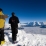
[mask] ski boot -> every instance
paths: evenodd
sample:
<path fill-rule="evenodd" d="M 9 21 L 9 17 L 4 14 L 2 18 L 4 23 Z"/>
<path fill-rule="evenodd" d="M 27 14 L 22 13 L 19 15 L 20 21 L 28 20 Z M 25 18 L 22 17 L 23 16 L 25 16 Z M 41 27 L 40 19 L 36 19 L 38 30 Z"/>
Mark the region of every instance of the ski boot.
<path fill-rule="evenodd" d="M 1 41 L 1 45 L 5 44 L 5 41 Z"/>

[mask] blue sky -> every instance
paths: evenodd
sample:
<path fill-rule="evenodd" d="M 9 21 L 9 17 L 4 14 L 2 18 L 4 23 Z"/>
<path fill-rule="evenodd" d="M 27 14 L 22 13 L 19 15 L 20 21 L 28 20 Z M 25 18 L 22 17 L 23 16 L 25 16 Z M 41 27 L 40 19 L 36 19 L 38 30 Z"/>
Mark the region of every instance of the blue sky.
<path fill-rule="evenodd" d="M 0 9 L 1 7 L 3 9 L 3 13 L 8 15 L 10 16 L 6 19 L 7 21 L 6 22 L 10 19 L 8 18 L 10 17 L 12 12 L 15 12 L 16 16 L 18 16 L 18 17 L 21 23 L 22 22 L 26 22 L 37 21 L 41 21 L 46 22 L 46 0 L 0 0 Z"/>

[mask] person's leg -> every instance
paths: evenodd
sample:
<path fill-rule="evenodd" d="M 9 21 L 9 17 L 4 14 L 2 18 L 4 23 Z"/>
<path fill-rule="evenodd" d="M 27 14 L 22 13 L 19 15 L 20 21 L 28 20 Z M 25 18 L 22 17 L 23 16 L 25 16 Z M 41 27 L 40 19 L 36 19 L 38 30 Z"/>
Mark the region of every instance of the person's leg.
<path fill-rule="evenodd" d="M 12 41 L 14 41 L 14 34 L 15 36 L 14 32 L 14 28 L 12 26 Z"/>
<path fill-rule="evenodd" d="M 1 43 L 1 28 L 0 30 L 0 45 Z"/>
<path fill-rule="evenodd" d="M 15 28 L 14 33 L 14 41 L 16 41 L 17 37 L 18 30 Z"/>
<path fill-rule="evenodd" d="M 14 40 L 15 42 L 17 38 L 17 34 L 15 34 L 14 36 Z"/>
<path fill-rule="evenodd" d="M 1 29 L 1 41 L 4 41 L 4 29 Z"/>
<path fill-rule="evenodd" d="M 2 46 L 5 42 L 4 35 L 4 29 L 1 29 L 1 44 Z"/>
<path fill-rule="evenodd" d="M 12 32 L 12 38 L 13 42 L 16 41 L 16 37 L 17 35 L 15 29 L 13 29 Z"/>
<path fill-rule="evenodd" d="M 16 41 L 17 37 L 18 30 L 17 29 L 12 27 L 12 40 L 13 42 Z"/>
<path fill-rule="evenodd" d="M 12 41 L 14 41 L 14 32 L 12 30 Z"/>

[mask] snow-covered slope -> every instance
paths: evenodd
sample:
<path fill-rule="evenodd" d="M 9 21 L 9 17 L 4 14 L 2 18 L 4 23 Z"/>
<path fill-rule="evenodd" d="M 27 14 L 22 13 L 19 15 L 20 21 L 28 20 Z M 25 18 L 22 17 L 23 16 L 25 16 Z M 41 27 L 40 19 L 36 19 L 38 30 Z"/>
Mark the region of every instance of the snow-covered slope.
<path fill-rule="evenodd" d="M 5 29 L 11 29 L 11 28 L 10 24 L 5 24 L 4 30 Z"/>
<path fill-rule="evenodd" d="M 12 42 L 9 42 L 12 41 L 12 33 L 9 32 L 10 30 L 8 30 L 8 32 L 5 32 L 5 41 L 7 42 L 4 44 L 4 46 L 46 46 L 46 35 L 42 35 L 42 34 L 33 34 L 33 33 L 31 33 L 29 34 L 29 33 L 27 33 L 24 30 L 18 30 L 18 34 L 17 34 L 17 41 L 19 42 L 15 44 L 12 44 Z M 33 27 L 32 27 L 33 28 Z M 39 28 L 38 29 L 39 29 Z M 6 30 L 7 31 L 7 30 Z M 35 30 L 34 31 L 35 31 Z M 32 31 L 33 32 L 33 31 Z M 43 32 L 44 32 L 44 31 Z"/>

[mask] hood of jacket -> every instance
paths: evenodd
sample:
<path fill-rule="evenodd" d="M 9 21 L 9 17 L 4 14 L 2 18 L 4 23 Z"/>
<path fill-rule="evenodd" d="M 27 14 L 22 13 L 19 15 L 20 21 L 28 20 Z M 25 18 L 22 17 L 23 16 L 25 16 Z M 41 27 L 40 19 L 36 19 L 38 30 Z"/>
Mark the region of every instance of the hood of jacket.
<path fill-rule="evenodd" d="M 2 11 L 0 11 L 0 15 L 4 15 Z"/>

